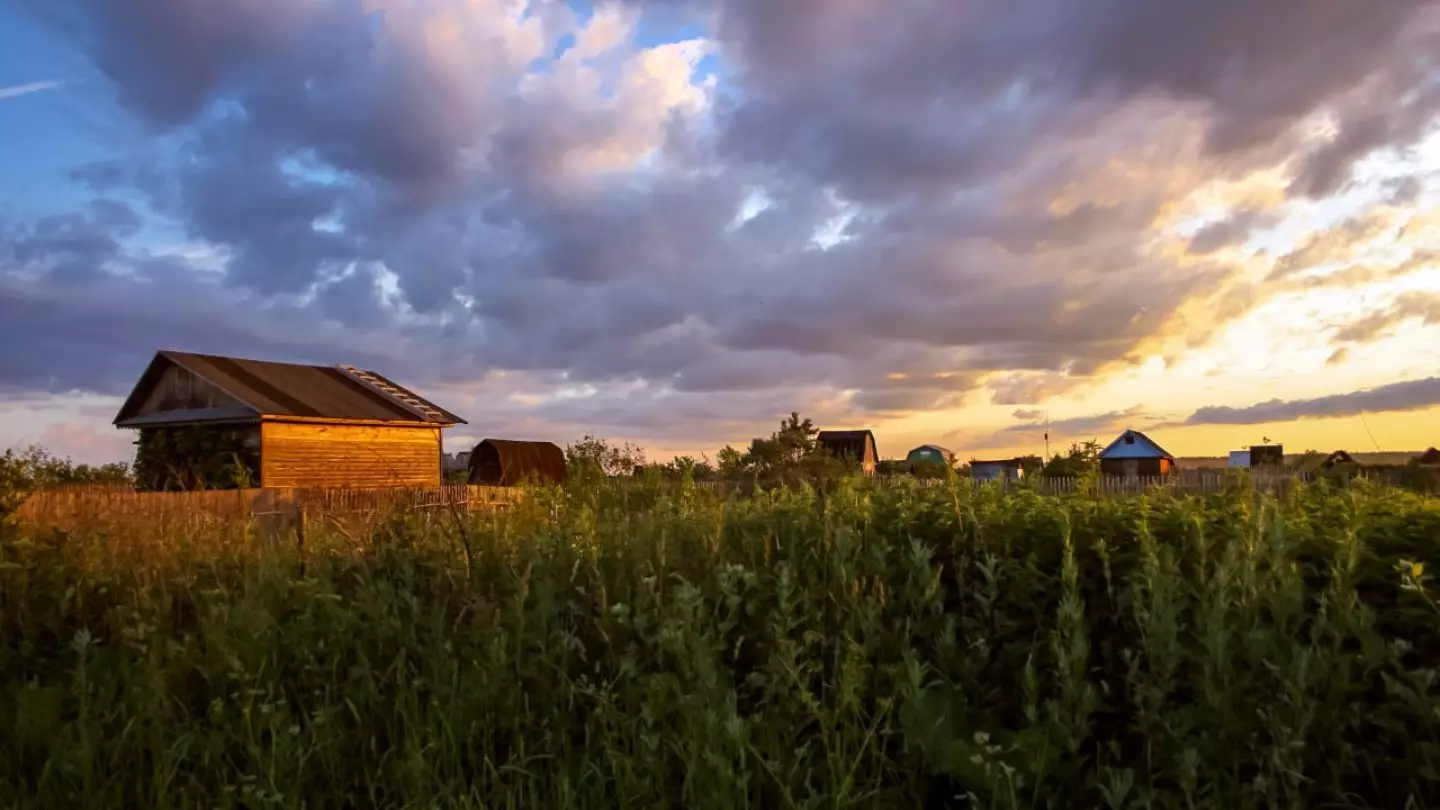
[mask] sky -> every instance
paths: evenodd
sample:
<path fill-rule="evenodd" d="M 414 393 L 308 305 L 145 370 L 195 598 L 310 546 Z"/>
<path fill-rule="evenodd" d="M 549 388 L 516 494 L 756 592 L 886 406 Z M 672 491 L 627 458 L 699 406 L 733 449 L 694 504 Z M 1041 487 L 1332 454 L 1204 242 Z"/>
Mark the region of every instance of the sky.
<path fill-rule="evenodd" d="M 133 437 L 110 426 L 121 401 L 157 349 L 373 368 L 467 419 L 445 437 L 451 451 L 488 436 L 572 442 L 587 434 L 640 444 L 656 459 L 744 444 L 796 410 L 825 428 L 872 428 L 885 458 L 934 442 L 967 457 L 1044 452 L 1047 421 L 1050 452 L 1136 427 L 1179 456 L 1215 456 L 1268 439 L 1296 449 L 1417 450 L 1440 443 L 1440 4 L 1418 0 L 1142 0 L 1075 4 L 1066 0 L 266 0 L 10 1 L 0 11 L 0 448 L 40 444 L 81 461 L 128 460 Z"/>

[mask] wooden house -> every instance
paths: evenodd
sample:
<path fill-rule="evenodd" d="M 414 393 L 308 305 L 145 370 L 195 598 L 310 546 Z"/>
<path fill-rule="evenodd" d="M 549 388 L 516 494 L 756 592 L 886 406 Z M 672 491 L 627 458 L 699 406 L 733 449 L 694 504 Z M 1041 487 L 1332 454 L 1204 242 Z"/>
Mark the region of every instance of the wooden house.
<path fill-rule="evenodd" d="M 1099 454 L 1100 470 L 1102 475 L 1130 478 L 1166 476 L 1175 473 L 1175 458 L 1141 431 L 1127 429 Z"/>
<path fill-rule="evenodd" d="M 136 474 L 147 489 L 223 488 L 235 486 L 341 488 L 440 485 L 443 463 L 441 430 L 465 421 L 374 372 L 347 366 L 311 366 L 160 350 L 153 358 L 113 421 L 117 427 L 139 431 Z"/>
<path fill-rule="evenodd" d="M 972 459 L 969 463 L 971 478 L 977 481 L 1009 481 L 1022 479 L 1025 473 L 1023 461 L 1019 457 L 1010 459 L 994 459 L 990 460 Z"/>
<path fill-rule="evenodd" d="M 878 449 L 871 430 L 834 430 L 832 431 L 820 431 L 817 435 L 816 440 L 821 448 L 832 455 L 859 464 L 864 474 L 871 475 L 875 473 L 878 462 Z"/>

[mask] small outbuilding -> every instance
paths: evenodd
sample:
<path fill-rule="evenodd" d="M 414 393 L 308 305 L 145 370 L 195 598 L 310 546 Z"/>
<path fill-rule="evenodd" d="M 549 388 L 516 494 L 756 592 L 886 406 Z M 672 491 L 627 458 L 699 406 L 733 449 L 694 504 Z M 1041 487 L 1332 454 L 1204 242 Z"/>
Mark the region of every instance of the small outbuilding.
<path fill-rule="evenodd" d="M 1145 477 L 1159 477 L 1173 474 L 1176 468 L 1174 457 L 1157 443 L 1140 431 L 1127 429 L 1099 454 L 1100 470 L 1102 475 L 1130 478 Z"/>
<path fill-rule="evenodd" d="M 441 483 L 443 460 L 441 430 L 465 421 L 377 373 L 350 366 L 303 365 L 162 350 L 154 356 L 114 419 L 115 427 L 137 430 L 136 481 L 145 489 L 231 488 L 236 487 L 297 488 L 408 487 L 437 486 Z"/>
<path fill-rule="evenodd" d="M 1268 468 L 1272 469 L 1282 467 L 1284 463 L 1284 450 L 1283 445 L 1252 445 L 1249 449 L 1250 468 Z"/>
<path fill-rule="evenodd" d="M 1440 466 L 1440 450 L 1435 447 L 1430 447 L 1417 458 L 1417 463 L 1421 466 Z"/>
<path fill-rule="evenodd" d="M 834 430 L 818 432 L 816 439 L 821 448 L 833 456 L 851 461 L 859 464 L 865 475 L 874 475 L 878 462 L 877 446 L 873 434 L 870 430 Z"/>
<path fill-rule="evenodd" d="M 1018 480 L 1024 477 L 1024 464 L 1021 458 L 985 460 L 972 459 L 969 466 L 972 479 L 978 481 L 1003 481 Z"/>
<path fill-rule="evenodd" d="M 922 463 L 933 463 L 948 467 L 952 466 L 954 461 L 954 453 L 946 448 L 931 444 L 926 444 L 913 449 L 907 454 L 906 463 L 911 466 Z"/>
<path fill-rule="evenodd" d="M 562 449 L 551 442 L 484 439 L 469 454 L 469 483 L 473 485 L 500 486 L 514 486 L 526 483 L 553 485 L 564 484 L 567 479 L 566 459 Z"/>

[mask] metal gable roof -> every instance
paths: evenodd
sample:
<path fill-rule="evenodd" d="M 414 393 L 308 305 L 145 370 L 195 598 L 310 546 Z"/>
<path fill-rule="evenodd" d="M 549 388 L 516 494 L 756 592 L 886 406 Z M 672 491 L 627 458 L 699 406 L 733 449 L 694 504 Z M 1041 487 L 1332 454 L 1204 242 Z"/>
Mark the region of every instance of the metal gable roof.
<path fill-rule="evenodd" d="M 433 409 L 439 416 L 431 417 L 359 380 L 337 367 L 283 363 L 161 350 L 156 355 L 116 417 L 115 424 L 119 425 L 130 420 L 148 392 L 170 364 L 177 365 L 208 381 L 263 416 L 287 416 L 326 419 L 406 422 L 427 422 L 439 425 L 465 424 L 464 420 L 397 386 L 400 392 Z"/>
<path fill-rule="evenodd" d="M 1153 440 L 1140 431 L 1127 429 L 1098 455 L 1103 459 L 1122 459 L 1165 458 L 1173 460 L 1173 456 Z M 1132 437 L 1133 441 L 1129 443 L 1124 442 L 1127 436 Z"/>

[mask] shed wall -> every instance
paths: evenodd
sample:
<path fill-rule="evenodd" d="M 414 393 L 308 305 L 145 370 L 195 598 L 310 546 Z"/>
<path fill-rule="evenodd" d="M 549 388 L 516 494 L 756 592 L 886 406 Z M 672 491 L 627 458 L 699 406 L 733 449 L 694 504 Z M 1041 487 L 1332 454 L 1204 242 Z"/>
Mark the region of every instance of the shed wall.
<path fill-rule="evenodd" d="M 364 488 L 377 487 L 439 486 L 441 482 L 441 441 L 439 427 L 385 426 L 267 422 L 262 425 L 262 487 Z"/>
<path fill-rule="evenodd" d="M 1132 475 L 1140 477 L 1153 477 L 1169 475 L 1175 471 L 1174 465 L 1169 458 L 1141 458 L 1137 459 L 1101 459 L 1100 464 L 1101 475 L 1127 477 Z"/>

